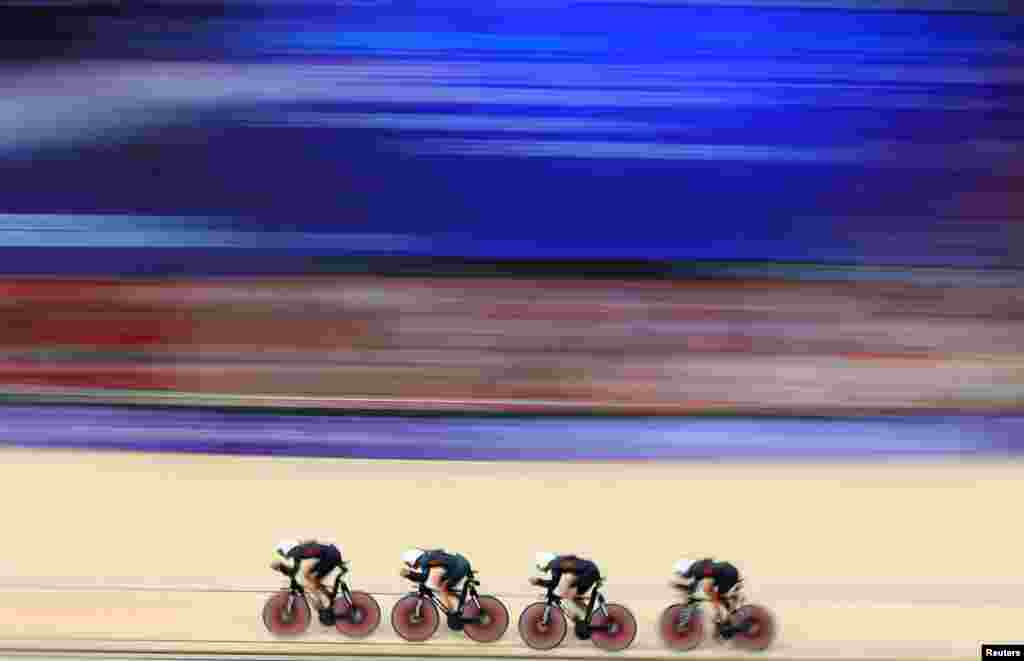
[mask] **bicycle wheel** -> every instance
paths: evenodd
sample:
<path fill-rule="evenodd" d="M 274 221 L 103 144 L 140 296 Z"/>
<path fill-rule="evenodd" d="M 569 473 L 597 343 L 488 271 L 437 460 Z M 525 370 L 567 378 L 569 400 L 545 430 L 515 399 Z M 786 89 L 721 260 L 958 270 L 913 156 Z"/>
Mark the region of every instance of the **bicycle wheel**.
<path fill-rule="evenodd" d="M 479 624 L 467 623 L 464 628 L 466 635 L 472 640 L 482 643 L 491 643 L 496 641 L 504 635 L 509 625 L 510 617 L 507 609 L 503 603 L 493 595 L 478 596 L 479 606 L 470 600 L 464 605 L 463 614 L 466 619 L 481 617 L 483 621 Z"/>
<path fill-rule="evenodd" d="M 294 636 L 305 632 L 309 627 L 311 620 L 311 614 L 309 606 L 305 598 L 300 594 L 294 595 L 291 611 L 288 612 L 289 599 L 293 597 L 291 592 L 284 590 L 271 596 L 265 604 L 262 615 L 264 624 L 269 632 L 278 636 Z"/>
<path fill-rule="evenodd" d="M 747 605 L 737 609 L 734 618 L 744 626 L 745 631 L 737 632 L 732 639 L 735 646 L 747 651 L 762 651 L 766 649 L 773 643 L 776 633 L 775 617 L 768 609 L 758 605 Z"/>
<path fill-rule="evenodd" d="M 417 594 L 409 594 L 398 601 L 393 608 L 391 617 L 393 629 L 400 637 L 409 642 L 423 642 L 432 637 L 438 628 L 440 620 L 437 608 L 433 603 Z M 416 617 L 416 606 L 420 606 L 420 617 Z"/>
<path fill-rule="evenodd" d="M 345 602 L 343 598 L 335 603 L 335 613 L 337 618 L 335 626 L 339 633 L 354 638 L 364 638 L 372 634 L 380 624 L 381 616 L 381 609 L 379 604 L 373 596 L 365 592 L 355 591 L 350 593 L 351 605 Z"/>
<path fill-rule="evenodd" d="M 703 642 L 705 635 L 705 625 L 703 613 L 699 608 L 695 608 L 691 614 L 685 626 L 679 627 L 680 617 L 686 606 L 685 604 L 675 604 L 665 609 L 659 620 L 659 633 L 665 645 L 672 650 L 681 651 L 688 651 L 696 648 Z"/>
<path fill-rule="evenodd" d="M 519 619 L 518 626 L 520 637 L 528 647 L 537 650 L 549 650 L 559 646 L 565 638 L 568 630 L 566 617 L 559 607 L 551 606 L 549 622 L 543 623 L 544 613 L 548 605 L 544 602 L 537 602 L 525 608 Z"/>
<path fill-rule="evenodd" d="M 626 649 L 634 642 L 637 632 L 637 623 L 633 614 L 624 606 L 617 604 L 606 604 L 607 615 L 595 610 L 591 617 L 591 627 L 610 626 L 608 630 L 592 630 L 591 640 L 596 647 L 605 651 L 619 652 Z"/>

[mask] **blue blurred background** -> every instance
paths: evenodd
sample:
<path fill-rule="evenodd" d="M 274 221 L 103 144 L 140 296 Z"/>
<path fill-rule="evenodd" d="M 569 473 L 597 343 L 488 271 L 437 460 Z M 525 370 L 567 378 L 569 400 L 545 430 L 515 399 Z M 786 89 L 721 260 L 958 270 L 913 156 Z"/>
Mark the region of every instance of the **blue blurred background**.
<path fill-rule="evenodd" d="M 347 255 L 483 259 L 756 260 L 964 267 L 1019 267 L 1022 262 L 1020 151 L 1023 19 L 1018 14 L 912 10 L 914 3 L 860 3 L 869 10 L 800 7 L 653 2 L 412 2 L 407 0 L 321 3 L 185 2 L 22 4 L 6 11 L 0 163 L 0 269 L 13 273 L 308 272 Z M 985 3 L 921 3 L 921 7 L 985 9 Z"/>
<path fill-rule="evenodd" d="M 309 3 L 181 2 L 7 2 L 0 9 L 0 272 L 4 294 L 0 388 L 13 399 L 377 409 L 671 413 L 721 412 L 799 415 L 1018 412 L 1024 390 L 1024 310 L 1021 142 L 1024 138 L 1024 18 L 1010 3 L 930 1 L 798 2 L 422 2 L 375 0 Z"/>

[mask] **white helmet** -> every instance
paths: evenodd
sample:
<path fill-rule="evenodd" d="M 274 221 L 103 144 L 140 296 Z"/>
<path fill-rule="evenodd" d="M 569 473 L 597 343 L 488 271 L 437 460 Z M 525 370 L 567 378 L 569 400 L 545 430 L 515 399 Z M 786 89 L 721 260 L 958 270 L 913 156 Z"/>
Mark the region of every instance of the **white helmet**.
<path fill-rule="evenodd" d="M 684 575 L 694 563 L 694 561 L 690 559 L 684 558 L 679 560 L 674 564 L 673 569 L 674 573 L 680 575 Z"/>
<path fill-rule="evenodd" d="M 404 552 L 401 557 L 402 561 L 406 564 L 411 566 L 415 564 L 418 559 L 423 555 L 424 551 L 417 549 L 409 549 Z"/>
<path fill-rule="evenodd" d="M 538 552 L 535 556 L 536 566 L 538 570 L 545 571 L 550 564 L 557 558 L 557 554 L 550 552 Z"/>
<path fill-rule="evenodd" d="M 283 556 L 286 556 L 288 552 L 299 545 L 299 541 L 295 539 L 287 539 L 279 542 L 275 548 L 275 550 Z"/>

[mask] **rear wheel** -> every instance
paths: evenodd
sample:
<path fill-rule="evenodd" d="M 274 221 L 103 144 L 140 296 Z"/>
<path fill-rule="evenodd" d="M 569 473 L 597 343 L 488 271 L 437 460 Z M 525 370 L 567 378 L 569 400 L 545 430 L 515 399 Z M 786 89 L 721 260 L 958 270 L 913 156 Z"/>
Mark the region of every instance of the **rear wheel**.
<path fill-rule="evenodd" d="M 394 630 L 400 637 L 409 642 L 423 642 L 431 638 L 439 627 L 440 619 L 436 606 L 429 600 L 417 594 L 409 594 L 398 601 L 393 608 L 391 619 Z M 417 606 L 419 611 L 417 616 Z"/>
<path fill-rule="evenodd" d="M 705 635 L 704 616 L 700 609 L 694 608 L 685 626 L 680 626 L 680 619 L 687 606 L 683 604 L 675 604 L 665 609 L 659 620 L 659 632 L 663 641 L 668 648 L 678 651 L 688 651 L 696 648 L 703 642 Z"/>
<path fill-rule="evenodd" d="M 365 592 L 355 591 L 350 593 L 351 604 L 347 603 L 343 597 L 335 602 L 336 628 L 340 633 L 353 638 L 363 638 L 372 634 L 380 624 L 381 618 L 381 609 L 379 604 L 373 596 Z"/>
<path fill-rule="evenodd" d="M 528 606 L 521 614 L 518 625 L 520 635 L 525 644 L 532 649 L 544 651 L 553 649 L 562 643 L 568 631 L 566 617 L 558 606 L 551 606 L 548 621 L 544 623 L 544 614 L 549 605 L 544 602 L 537 602 Z"/>
<path fill-rule="evenodd" d="M 758 605 L 749 605 L 739 608 L 735 613 L 734 618 L 741 630 L 734 635 L 732 640 L 736 647 L 749 651 L 762 651 L 768 648 L 774 641 L 776 633 L 776 625 L 774 616 L 768 609 Z"/>
<path fill-rule="evenodd" d="M 592 628 L 591 640 L 595 646 L 603 650 L 615 652 L 625 650 L 634 642 L 637 632 L 637 623 L 633 614 L 624 606 L 617 604 L 606 604 L 607 615 L 597 610 L 592 614 L 590 623 Z M 595 628 L 609 626 L 609 629 Z"/>
<path fill-rule="evenodd" d="M 284 590 L 275 594 L 268 599 L 263 610 L 263 621 L 268 631 L 277 636 L 294 636 L 305 632 L 309 627 L 311 620 L 311 614 L 309 606 L 303 595 Z"/>
<path fill-rule="evenodd" d="M 494 596 L 478 596 L 479 607 L 473 601 L 469 601 L 464 605 L 463 616 L 467 619 L 481 617 L 481 624 L 466 623 L 464 629 L 467 636 L 476 642 L 485 643 L 495 642 L 505 634 L 509 625 L 510 617 L 507 609 L 501 601 Z"/>

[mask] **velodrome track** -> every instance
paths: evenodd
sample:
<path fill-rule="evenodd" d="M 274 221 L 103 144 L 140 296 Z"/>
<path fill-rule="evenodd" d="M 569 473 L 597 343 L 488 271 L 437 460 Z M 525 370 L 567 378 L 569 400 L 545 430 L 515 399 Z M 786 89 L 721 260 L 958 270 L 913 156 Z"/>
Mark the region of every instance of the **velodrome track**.
<path fill-rule="evenodd" d="M 899 457 L 876 450 L 859 459 L 816 456 L 811 447 L 770 462 L 750 458 L 642 460 L 657 437 L 666 448 L 666 429 L 643 421 L 616 430 L 637 443 L 636 460 L 609 457 L 602 461 L 478 461 L 464 455 L 500 438 L 503 444 L 563 448 L 595 442 L 598 422 L 550 424 L 523 421 L 487 422 L 503 431 L 475 426 L 474 442 L 453 453 L 462 461 L 243 456 L 174 451 L 170 443 L 122 452 L 32 448 L 106 426 L 109 441 L 134 425 L 113 410 L 6 409 L 9 446 L 2 451 L 0 486 L 5 505 L 5 551 L 0 556 L 0 647 L 4 652 L 135 653 L 170 655 L 409 655 L 427 657 L 529 656 L 514 628 L 520 610 L 538 595 L 526 584 L 533 552 L 541 547 L 593 554 L 608 575 L 607 596 L 632 608 L 641 624 L 637 642 L 623 657 L 668 658 L 654 632 L 655 617 L 675 596 L 665 587 L 671 562 L 682 553 L 712 553 L 735 560 L 748 575 L 752 598 L 775 609 L 782 628 L 777 647 L 763 657 L 797 659 L 862 658 L 887 659 L 977 658 L 979 643 L 1019 639 L 1024 615 L 1024 573 L 1019 562 L 1023 539 L 1016 522 L 1024 471 L 1004 442 L 980 439 L 987 433 L 1005 434 L 1011 421 L 981 424 L 952 419 L 910 425 L 897 422 L 812 423 L 820 442 L 853 445 L 850 434 L 905 449 Z M 307 533 L 335 536 L 352 559 L 352 586 L 376 593 L 386 614 L 377 634 L 365 642 L 348 641 L 315 625 L 299 640 L 277 641 L 264 631 L 259 615 L 264 598 L 280 584 L 267 568 L 268 551 L 279 537 Z M 385 617 L 405 585 L 396 575 L 399 551 L 410 545 L 436 545 L 461 550 L 479 567 L 484 590 L 499 595 L 510 608 L 513 624 L 503 641 L 484 647 L 442 629 L 433 641 L 418 646 L 399 642 Z M 748 448 L 800 432 L 766 424 L 708 420 L 687 429 L 692 441 L 742 436 Z M 151 425 L 213 444 L 225 428 L 200 415 L 189 428 L 176 426 L 173 412 L 151 412 Z M 394 437 L 395 445 L 426 438 L 415 422 L 377 419 L 375 434 Z M 570 637 L 562 649 L 537 656 L 588 657 L 605 655 Z M 266 440 L 284 428 L 250 419 L 250 432 Z M 346 419 L 317 422 L 322 436 L 343 435 Z M 686 656 L 725 658 L 737 653 L 710 645 Z M 431 444 L 445 446 L 442 427 L 434 427 Z M 929 438 L 942 439 L 946 449 L 922 447 Z M 374 439 L 349 419 L 366 445 Z M 466 437 L 466 429 L 452 426 L 451 438 Z"/>

